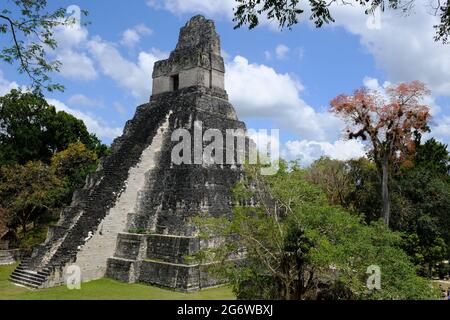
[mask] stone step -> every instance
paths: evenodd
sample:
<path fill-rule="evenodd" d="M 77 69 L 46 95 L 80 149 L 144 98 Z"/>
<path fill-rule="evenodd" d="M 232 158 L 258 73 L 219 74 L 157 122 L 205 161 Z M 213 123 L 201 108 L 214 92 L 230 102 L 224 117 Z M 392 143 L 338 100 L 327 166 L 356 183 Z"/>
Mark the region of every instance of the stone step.
<path fill-rule="evenodd" d="M 18 275 L 23 276 L 28 278 L 32 278 L 38 280 L 45 281 L 47 277 L 43 275 L 27 270 L 16 270 L 11 274 L 16 275 Z"/>
<path fill-rule="evenodd" d="M 15 280 L 17 280 L 30 283 L 31 284 L 38 286 L 42 285 L 45 281 L 43 281 L 28 277 L 24 275 L 18 274 L 12 274 L 10 277 L 10 279 Z"/>
<path fill-rule="evenodd" d="M 11 282 L 18 283 L 34 288 L 38 288 L 42 286 L 44 282 L 40 282 L 29 279 L 23 277 L 15 276 L 11 276 L 10 279 Z"/>
<path fill-rule="evenodd" d="M 34 284 L 29 282 L 28 281 L 17 278 L 12 278 L 11 276 L 10 281 L 16 284 L 24 286 L 33 288 L 35 289 L 39 288 L 39 285 Z"/>

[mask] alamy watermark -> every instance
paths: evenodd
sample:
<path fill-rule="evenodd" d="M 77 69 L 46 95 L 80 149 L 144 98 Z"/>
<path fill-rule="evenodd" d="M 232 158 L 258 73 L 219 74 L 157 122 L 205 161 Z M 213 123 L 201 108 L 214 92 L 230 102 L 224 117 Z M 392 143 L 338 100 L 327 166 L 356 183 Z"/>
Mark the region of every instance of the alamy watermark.
<path fill-rule="evenodd" d="M 171 157 L 172 163 L 176 165 L 187 164 L 206 165 L 229 165 L 233 166 L 247 164 L 262 164 L 261 175 L 273 175 L 277 173 L 279 169 L 279 129 L 273 129 L 269 130 L 263 129 L 259 130 L 227 129 L 224 132 L 218 129 L 211 129 L 203 130 L 203 122 L 195 120 L 192 131 L 184 128 L 177 129 L 172 132 L 171 139 L 172 142 L 179 142 L 172 148 Z"/>
<path fill-rule="evenodd" d="M 377 265 L 370 265 L 367 269 L 366 274 L 369 274 L 369 276 L 366 283 L 368 289 L 371 290 L 381 290 L 381 268 Z"/>
<path fill-rule="evenodd" d="M 65 271 L 65 273 L 66 285 L 69 290 L 75 290 L 73 289 L 80 290 L 81 288 L 81 269 L 79 266 L 75 265 L 69 265 Z"/>

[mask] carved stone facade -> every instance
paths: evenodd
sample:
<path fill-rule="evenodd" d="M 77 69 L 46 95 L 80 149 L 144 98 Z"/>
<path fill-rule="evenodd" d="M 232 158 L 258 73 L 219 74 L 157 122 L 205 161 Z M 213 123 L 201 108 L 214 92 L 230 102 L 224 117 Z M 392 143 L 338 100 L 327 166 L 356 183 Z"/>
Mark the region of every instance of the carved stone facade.
<path fill-rule="evenodd" d="M 50 229 L 45 243 L 35 248 L 32 255 L 13 273 L 12 280 L 17 283 L 39 288 L 65 283 L 65 269 L 73 263 L 81 268 L 83 282 L 107 276 L 121 281 L 147 283 L 184 291 L 190 291 L 217 284 L 217 280 L 207 273 L 204 265 L 192 264 L 184 258 L 211 244 L 200 240 L 196 236 L 196 228 L 190 222 L 191 218 L 201 213 L 216 216 L 230 215 L 232 202 L 231 187 L 242 178 L 242 167 L 234 164 L 186 164 L 176 165 L 172 163 L 171 151 L 178 142 L 172 141 L 171 134 L 175 129 L 184 128 L 193 135 L 195 122 L 201 122 L 203 132 L 212 128 L 220 130 L 225 137 L 227 129 L 245 129 L 245 124 L 239 121 L 224 88 L 224 64 L 220 52 L 220 41 L 212 21 L 196 15 L 181 30 L 177 46 L 168 59 L 156 62 L 153 75 L 153 93 L 149 103 L 139 106 L 133 119 L 127 122 L 123 135 L 114 141 L 111 153 L 102 163 L 96 172 L 88 177 L 85 187 L 74 194 L 72 204 L 62 212 L 59 223 Z"/>

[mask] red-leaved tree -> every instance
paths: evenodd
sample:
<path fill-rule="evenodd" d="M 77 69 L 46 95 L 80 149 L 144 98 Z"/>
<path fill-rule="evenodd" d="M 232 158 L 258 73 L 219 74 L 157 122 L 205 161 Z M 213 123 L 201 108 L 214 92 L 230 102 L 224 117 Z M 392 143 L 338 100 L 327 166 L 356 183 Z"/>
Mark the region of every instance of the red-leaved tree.
<path fill-rule="evenodd" d="M 429 106 L 423 104 L 423 97 L 430 93 L 422 82 L 414 81 L 389 87 L 383 92 L 363 88 L 355 91 L 353 95 L 340 95 L 331 101 L 331 111 L 343 119 L 348 125 L 346 135 L 348 139 L 360 139 L 370 142 L 372 147 L 369 154 L 377 166 L 381 182 L 382 213 L 385 223 L 389 226 L 390 212 L 389 190 L 388 186 L 389 176 L 392 166 L 403 162 L 415 151 L 416 139 L 423 133 L 429 131 L 428 123 L 430 119 Z"/>

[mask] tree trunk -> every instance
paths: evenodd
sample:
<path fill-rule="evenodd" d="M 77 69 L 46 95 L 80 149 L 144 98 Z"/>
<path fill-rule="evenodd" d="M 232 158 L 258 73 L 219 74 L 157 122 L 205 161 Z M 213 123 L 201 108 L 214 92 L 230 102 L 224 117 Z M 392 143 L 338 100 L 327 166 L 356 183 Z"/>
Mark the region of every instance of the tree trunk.
<path fill-rule="evenodd" d="M 25 236 L 27 233 L 27 223 L 26 221 L 22 221 L 22 232 Z"/>
<path fill-rule="evenodd" d="M 383 158 L 382 169 L 382 182 L 381 186 L 382 190 L 382 215 L 385 223 L 389 228 L 390 212 L 390 208 L 389 191 L 388 184 L 389 178 L 388 161 L 388 157 L 386 154 Z"/>

